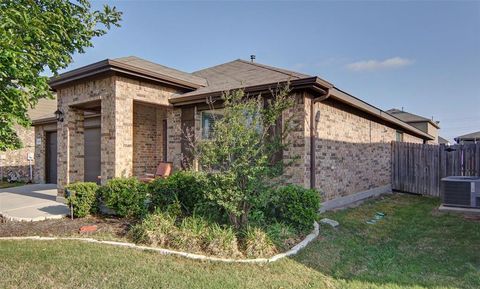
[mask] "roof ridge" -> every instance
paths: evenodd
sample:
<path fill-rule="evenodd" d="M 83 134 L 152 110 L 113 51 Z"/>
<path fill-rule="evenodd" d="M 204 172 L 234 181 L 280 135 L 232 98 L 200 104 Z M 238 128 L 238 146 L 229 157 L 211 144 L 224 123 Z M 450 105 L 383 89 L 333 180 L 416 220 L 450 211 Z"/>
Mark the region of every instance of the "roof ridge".
<path fill-rule="evenodd" d="M 198 76 L 193 74 L 194 73 L 184 71 L 179 69 L 168 66 L 146 59 L 134 55 L 130 55 L 130 56 L 114 58 L 112 59 L 107 59 L 116 62 L 120 62 L 126 65 L 133 66 L 137 66 L 132 64 L 121 60 L 138 60 L 147 62 L 161 67 L 166 69 L 175 71 L 180 73 L 185 74 L 198 79 L 199 80 L 206 80 L 203 78 Z M 147 68 L 142 68 L 153 72 L 156 72 L 152 70 Z"/>
<path fill-rule="evenodd" d="M 217 67 L 221 66 L 238 61 L 242 60 L 240 59 L 237 59 L 223 63 L 208 67 L 200 69 L 201 70 L 197 70 L 190 73 L 193 75 L 196 73 L 197 73 L 207 70 L 213 69 Z"/>
<path fill-rule="evenodd" d="M 293 77 L 300 79 L 301 78 L 295 75 L 294 74 L 294 73 L 299 74 L 305 74 L 303 73 L 297 72 L 281 68 L 279 68 L 263 64 L 245 60 L 241 59 L 236 59 L 239 61 L 244 63 L 267 69 L 277 72 Z"/>

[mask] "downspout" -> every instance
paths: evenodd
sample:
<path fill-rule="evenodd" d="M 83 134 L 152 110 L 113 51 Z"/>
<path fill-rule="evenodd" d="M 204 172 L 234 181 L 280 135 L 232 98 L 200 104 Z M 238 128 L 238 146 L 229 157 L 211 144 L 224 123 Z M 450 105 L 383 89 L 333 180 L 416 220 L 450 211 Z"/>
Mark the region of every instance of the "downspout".
<path fill-rule="evenodd" d="M 319 121 L 320 115 L 315 115 L 315 104 L 318 102 L 323 101 L 330 97 L 331 93 L 329 87 L 325 94 L 317 98 L 313 98 L 311 102 L 310 121 L 310 188 L 315 190 L 316 182 L 316 174 L 315 170 L 316 166 L 316 136 L 317 124 Z"/>

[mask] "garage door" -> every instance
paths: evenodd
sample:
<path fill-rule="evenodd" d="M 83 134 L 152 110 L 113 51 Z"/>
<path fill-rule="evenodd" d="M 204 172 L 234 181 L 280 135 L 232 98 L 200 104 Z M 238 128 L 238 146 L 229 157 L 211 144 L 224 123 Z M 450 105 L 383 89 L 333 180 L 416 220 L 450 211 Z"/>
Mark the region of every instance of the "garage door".
<path fill-rule="evenodd" d="M 47 132 L 46 135 L 46 169 L 45 167 L 46 173 L 46 183 L 50 183 L 55 184 L 57 183 L 57 132 Z"/>
<path fill-rule="evenodd" d="M 101 174 L 100 167 L 101 169 L 101 132 L 100 128 L 85 128 L 84 133 L 84 181 L 89 182 L 93 182 L 100 183 L 99 177 Z"/>

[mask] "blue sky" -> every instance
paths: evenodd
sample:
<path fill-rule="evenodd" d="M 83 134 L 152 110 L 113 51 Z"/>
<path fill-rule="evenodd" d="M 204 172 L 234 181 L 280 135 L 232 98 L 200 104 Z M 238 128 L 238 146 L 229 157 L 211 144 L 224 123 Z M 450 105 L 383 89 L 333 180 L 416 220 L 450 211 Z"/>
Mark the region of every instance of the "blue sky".
<path fill-rule="evenodd" d="M 250 54 L 255 54 L 258 62 L 320 76 L 331 82 L 336 86 L 382 109 L 398 108 L 427 117 L 433 117 L 441 122 L 441 135 L 451 140 L 460 134 L 480 130 L 480 1 L 460 2 L 403 2 L 372 1 L 368 2 L 298 1 L 267 1 L 249 2 L 219 1 L 214 2 L 119 1 L 108 2 L 124 12 L 122 26 L 111 31 L 105 36 L 94 40 L 94 47 L 87 50 L 85 54 L 75 56 L 71 69 L 104 59 L 134 55 L 168 66 L 189 72 L 240 58 L 248 59 Z M 94 1 L 94 7 L 100 7 L 104 2 Z"/>

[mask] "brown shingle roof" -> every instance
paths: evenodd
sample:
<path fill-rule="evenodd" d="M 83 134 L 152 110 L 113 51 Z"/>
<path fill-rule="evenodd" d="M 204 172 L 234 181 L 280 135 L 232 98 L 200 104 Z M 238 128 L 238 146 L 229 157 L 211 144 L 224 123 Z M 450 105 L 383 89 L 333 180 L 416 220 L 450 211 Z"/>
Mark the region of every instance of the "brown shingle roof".
<path fill-rule="evenodd" d="M 54 112 L 56 111 L 57 107 L 57 99 L 55 98 L 53 99 L 40 99 L 37 104 L 34 108 L 29 110 L 28 114 L 31 120 L 43 119 L 45 118 L 54 117 Z"/>
<path fill-rule="evenodd" d="M 206 86 L 206 81 L 204 78 L 185 72 L 175 69 L 158 64 L 135 56 L 129 56 L 125 57 L 113 59 L 113 61 L 122 63 L 134 67 L 156 73 L 157 74 L 170 77 L 187 82 L 193 83 L 202 86 Z"/>
<path fill-rule="evenodd" d="M 195 89 L 206 85 L 206 80 L 200 77 L 155 63 L 133 56 L 114 59 L 107 59 L 82 67 L 66 72 L 51 78 L 49 83 L 52 89 L 56 89 L 63 85 L 89 77 L 96 75 L 113 71 L 136 77 L 144 78 L 153 81 L 170 84 L 185 88 L 189 90 Z"/>
<path fill-rule="evenodd" d="M 207 80 L 207 86 L 198 89 L 181 95 L 181 97 L 185 97 L 220 91 L 224 91 L 252 86 L 275 83 L 313 77 L 313 76 L 287 70 L 238 59 L 233 61 L 222 64 L 201 70 L 191 73 L 194 75 L 203 78 Z"/>
<path fill-rule="evenodd" d="M 450 143 L 448 140 L 440 136 L 438 136 L 438 143 L 441 144 L 446 144 Z"/>
<path fill-rule="evenodd" d="M 457 142 L 463 140 L 480 140 L 480 131 L 476 131 L 478 132 L 474 132 L 466 134 L 459 136 L 456 138 L 455 139 Z"/>
<path fill-rule="evenodd" d="M 407 123 L 422 122 L 429 122 L 436 127 L 439 128 L 438 123 L 433 121 L 434 120 L 430 119 L 417 115 L 401 110 L 397 109 L 391 109 L 386 111 L 388 112 L 388 113 Z"/>

